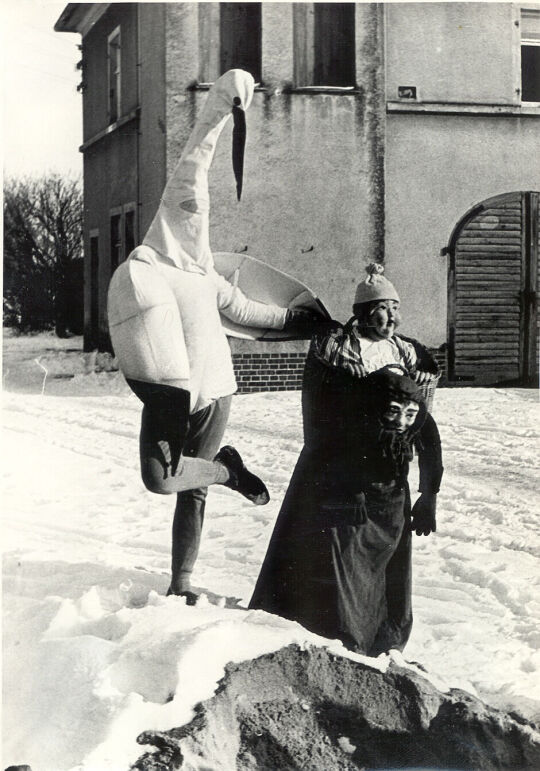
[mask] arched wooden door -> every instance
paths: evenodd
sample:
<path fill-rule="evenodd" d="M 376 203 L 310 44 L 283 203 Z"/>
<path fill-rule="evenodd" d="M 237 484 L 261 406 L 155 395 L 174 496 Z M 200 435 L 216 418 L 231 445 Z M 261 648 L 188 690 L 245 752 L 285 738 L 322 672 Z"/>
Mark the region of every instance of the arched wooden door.
<path fill-rule="evenodd" d="M 474 207 L 456 225 L 446 250 L 450 256 L 448 282 L 448 374 L 449 380 L 477 385 L 489 385 L 503 382 L 525 385 L 534 385 L 538 378 L 538 337 L 536 292 L 539 282 L 539 192 L 514 192 L 491 198 Z"/>

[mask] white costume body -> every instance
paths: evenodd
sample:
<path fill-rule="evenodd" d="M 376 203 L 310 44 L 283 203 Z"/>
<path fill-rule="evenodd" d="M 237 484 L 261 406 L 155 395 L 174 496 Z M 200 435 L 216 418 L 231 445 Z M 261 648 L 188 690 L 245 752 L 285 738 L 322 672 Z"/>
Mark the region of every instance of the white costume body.
<path fill-rule="evenodd" d="M 234 97 L 240 98 L 240 107 L 245 110 L 251 102 L 254 85 L 252 76 L 241 70 L 230 70 L 215 83 L 175 170 L 166 187 L 157 212 L 143 241 L 116 270 L 111 280 L 108 298 L 109 325 L 112 344 L 122 372 L 129 379 L 178 387 L 190 391 L 190 412 L 196 412 L 217 398 L 235 393 L 236 386 L 229 346 L 220 319 L 220 313 L 242 325 L 283 329 L 287 309 L 250 300 L 236 287 L 216 273 L 209 243 L 209 209 L 208 172 L 219 136 L 231 113 Z"/>

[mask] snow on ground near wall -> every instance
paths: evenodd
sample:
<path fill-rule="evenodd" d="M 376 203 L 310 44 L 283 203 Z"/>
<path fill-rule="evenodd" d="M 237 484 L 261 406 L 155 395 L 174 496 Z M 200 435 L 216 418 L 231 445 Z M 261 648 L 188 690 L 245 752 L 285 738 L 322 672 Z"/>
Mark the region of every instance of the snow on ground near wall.
<path fill-rule="evenodd" d="M 189 720 L 193 704 L 211 694 L 226 662 L 255 656 L 292 642 L 323 642 L 297 625 L 263 613 L 245 611 L 302 439 L 299 392 L 236 396 L 225 441 L 236 446 L 267 482 L 273 500 L 259 509 L 225 488 L 214 486 L 209 495 L 204 538 L 193 582 L 210 598 L 198 608 L 187 608 L 179 598 L 167 597 L 172 499 L 146 493 L 139 478 L 137 456 L 139 404 L 116 373 L 84 374 L 89 365 L 73 344 L 52 344 L 50 337 L 12 339 L 5 364 L 3 411 L 4 489 L 3 509 L 4 577 L 4 763 L 30 763 L 35 771 L 124 769 L 141 751 L 134 738 L 142 729 L 165 729 Z M 537 392 L 525 389 L 438 389 L 434 411 L 442 434 L 446 472 L 439 500 L 438 533 L 415 539 L 413 603 L 416 621 L 405 655 L 452 685 L 466 686 L 491 704 L 513 708 L 537 720 L 540 715 L 540 610 L 538 458 L 539 412 Z M 31 360 L 37 356 L 50 372 L 41 397 L 42 372 Z"/>

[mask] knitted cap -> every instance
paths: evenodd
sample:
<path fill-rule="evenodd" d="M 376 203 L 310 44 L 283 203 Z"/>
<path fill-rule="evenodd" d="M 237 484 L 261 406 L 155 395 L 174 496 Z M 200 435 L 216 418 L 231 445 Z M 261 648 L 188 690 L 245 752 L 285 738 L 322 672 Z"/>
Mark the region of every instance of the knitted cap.
<path fill-rule="evenodd" d="M 366 279 L 358 284 L 356 290 L 354 304 L 358 304 L 385 299 L 400 302 L 397 292 L 392 283 L 384 277 L 384 266 L 379 263 L 369 263 L 365 269 L 368 274 Z"/>

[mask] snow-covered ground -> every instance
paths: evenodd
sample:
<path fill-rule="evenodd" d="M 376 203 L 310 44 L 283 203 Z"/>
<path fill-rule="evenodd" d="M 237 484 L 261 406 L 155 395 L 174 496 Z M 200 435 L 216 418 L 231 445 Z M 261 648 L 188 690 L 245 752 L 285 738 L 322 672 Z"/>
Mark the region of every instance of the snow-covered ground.
<path fill-rule="evenodd" d="M 199 607 L 189 608 L 179 598 L 167 597 L 172 499 L 146 493 L 138 474 L 138 404 L 116 372 L 90 373 L 96 363 L 78 352 L 81 340 L 59 341 L 47 334 L 28 338 L 7 337 L 5 344 L 3 414 L 4 674 L 4 764 L 29 763 L 35 771 L 125 769 L 143 750 L 134 740 L 142 729 L 166 729 L 189 720 L 194 703 L 211 695 L 227 661 L 239 661 L 293 642 L 325 642 L 294 624 L 246 607 L 300 446 L 301 428 L 299 392 L 236 396 L 226 437 L 266 480 L 273 499 L 266 507 L 255 507 L 222 486 L 209 492 L 205 533 L 193 583 L 206 594 Z M 540 520 L 538 486 L 540 417 L 537 392 L 528 389 L 438 389 L 434 410 L 443 438 L 446 472 L 439 500 L 438 533 L 414 540 L 414 630 L 404 657 L 418 662 L 447 684 L 464 686 L 495 706 L 513 708 L 532 718 L 540 718 Z"/>

